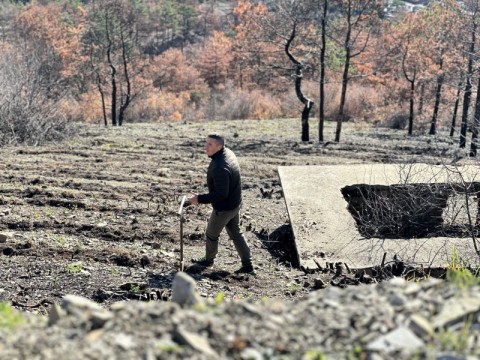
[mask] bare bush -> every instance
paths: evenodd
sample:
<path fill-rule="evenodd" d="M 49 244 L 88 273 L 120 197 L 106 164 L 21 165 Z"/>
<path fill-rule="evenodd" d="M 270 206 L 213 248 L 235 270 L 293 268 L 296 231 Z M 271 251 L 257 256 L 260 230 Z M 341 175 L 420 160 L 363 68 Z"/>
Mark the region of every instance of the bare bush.
<path fill-rule="evenodd" d="M 381 95 L 382 91 L 377 88 L 356 83 L 352 82 L 349 86 L 348 92 L 347 101 L 345 105 L 345 112 L 353 118 L 359 118 L 363 116 L 381 106 L 384 100 Z"/>
<path fill-rule="evenodd" d="M 394 114 L 387 118 L 382 122 L 380 122 L 379 126 L 386 127 L 392 129 L 396 129 L 400 130 L 405 129 L 408 123 L 409 117 L 410 116 L 406 113 L 400 112 Z"/>
<path fill-rule="evenodd" d="M 203 112 L 207 118 L 212 119 L 270 119 L 284 116 L 285 115 L 282 111 L 279 100 L 274 98 L 268 91 L 252 90 L 248 90 L 236 88 L 230 84 L 227 84 L 226 88 L 212 92 L 209 102 L 202 108 Z"/>
<path fill-rule="evenodd" d="M 4 51 L 0 56 L 0 67 L 2 71 L 0 75 L 0 145 L 13 144 L 19 144 L 38 145 L 48 141 L 62 139 L 71 134 L 74 128 L 58 110 L 59 94 L 48 94 L 48 81 L 43 77 L 48 77 L 48 73 L 44 69 L 44 65 L 32 54 L 24 56 L 13 51 Z"/>

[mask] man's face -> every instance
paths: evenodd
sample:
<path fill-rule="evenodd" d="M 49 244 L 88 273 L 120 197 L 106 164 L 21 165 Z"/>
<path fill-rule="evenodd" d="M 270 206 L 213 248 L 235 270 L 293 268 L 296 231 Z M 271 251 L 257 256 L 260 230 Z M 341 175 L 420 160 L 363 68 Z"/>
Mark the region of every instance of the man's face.
<path fill-rule="evenodd" d="M 215 139 L 208 137 L 207 136 L 204 148 L 208 156 L 212 156 L 222 148 L 222 145 L 218 143 Z"/>

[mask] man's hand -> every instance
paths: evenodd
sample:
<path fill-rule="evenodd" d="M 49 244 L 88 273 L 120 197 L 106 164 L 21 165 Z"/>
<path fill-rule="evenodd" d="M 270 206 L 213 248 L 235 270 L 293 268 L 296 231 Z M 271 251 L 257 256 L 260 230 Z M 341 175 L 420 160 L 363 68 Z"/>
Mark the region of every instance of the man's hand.
<path fill-rule="evenodd" d="M 194 193 L 190 193 L 190 194 L 188 198 L 188 199 L 190 203 L 190 204 L 194 205 L 198 205 L 198 194 Z"/>

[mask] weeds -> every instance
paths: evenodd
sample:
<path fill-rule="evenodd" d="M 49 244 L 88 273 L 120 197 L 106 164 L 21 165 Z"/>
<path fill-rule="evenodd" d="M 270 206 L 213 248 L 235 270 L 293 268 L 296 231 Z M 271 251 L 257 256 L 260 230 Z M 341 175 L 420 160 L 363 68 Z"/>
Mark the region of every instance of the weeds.
<path fill-rule="evenodd" d="M 448 267 L 446 275 L 447 280 L 459 288 L 464 288 L 474 286 L 480 283 L 479 278 L 472 273 L 465 265 L 458 254 L 457 250 L 454 248 L 452 252 L 452 258 Z"/>
<path fill-rule="evenodd" d="M 225 298 L 225 294 L 222 290 L 215 298 L 215 304 L 222 304 L 220 303 L 224 302 Z"/>
<path fill-rule="evenodd" d="M 119 276 L 121 274 L 119 270 L 116 268 L 112 267 L 111 269 L 110 267 L 110 273 L 115 276 Z"/>
<path fill-rule="evenodd" d="M 140 286 L 137 284 L 132 284 L 131 289 L 130 287 L 130 292 L 133 294 L 139 294 L 141 291 Z"/>
<path fill-rule="evenodd" d="M 317 350 L 309 350 L 303 355 L 302 360 L 326 360 L 327 358 L 321 351 Z"/>
<path fill-rule="evenodd" d="M 57 236 L 53 238 L 59 243 L 59 244 L 63 246 L 66 242 L 66 240 L 65 236 Z"/>
<path fill-rule="evenodd" d="M 10 304 L 5 302 L 0 302 L 0 329 L 6 329 L 11 330 L 22 324 L 25 320 L 22 314 L 12 308 Z"/>
<path fill-rule="evenodd" d="M 465 353 L 468 346 L 469 337 L 472 323 L 471 317 L 469 317 L 460 331 L 461 332 L 453 332 L 449 330 L 443 330 L 439 335 L 439 340 L 442 350 L 449 351 L 455 351 Z"/>
<path fill-rule="evenodd" d="M 68 272 L 73 274 L 77 274 L 84 270 L 84 266 L 82 262 L 75 262 L 67 265 L 67 270 Z"/>

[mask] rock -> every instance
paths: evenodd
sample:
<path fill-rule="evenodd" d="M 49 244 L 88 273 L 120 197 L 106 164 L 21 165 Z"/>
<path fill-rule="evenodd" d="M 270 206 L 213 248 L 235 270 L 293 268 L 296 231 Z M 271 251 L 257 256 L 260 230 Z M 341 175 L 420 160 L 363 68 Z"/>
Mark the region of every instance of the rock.
<path fill-rule="evenodd" d="M 117 346 L 118 346 L 124 350 L 128 350 L 135 346 L 135 342 L 132 336 L 127 334 L 121 333 L 115 335 L 115 342 Z"/>
<path fill-rule="evenodd" d="M 419 338 L 409 329 L 402 326 L 371 342 L 367 345 L 367 349 L 371 351 L 375 351 L 387 353 L 387 354 L 398 351 L 406 351 L 411 353 L 424 347 L 425 345 L 423 341 Z"/>
<path fill-rule="evenodd" d="M 217 353 L 213 350 L 209 343 L 207 339 L 201 336 L 191 332 L 186 331 L 182 329 L 177 329 L 174 333 L 173 339 L 182 345 L 186 345 L 210 357 L 215 358 L 219 357 Z"/>
<path fill-rule="evenodd" d="M 62 318 L 66 316 L 66 312 L 56 303 L 52 305 L 52 306 L 48 313 L 48 326 L 51 326 L 55 324 Z"/>
<path fill-rule="evenodd" d="M 0 243 L 6 243 L 10 236 L 4 233 L 0 233 Z"/>
<path fill-rule="evenodd" d="M 263 360 L 264 358 L 262 354 L 257 350 L 253 348 L 246 348 L 241 352 L 240 357 L 243 360 Z"/>
<path fill-rule="evenodd" d="M 435 329 L 445 328 L 446 327 L 451 326 L 465 319 L 469 315 L 480 311 L 480 297 L 468 297 L 464 296 L 460 298 L 458 297 L 448 299 L 443 305 L 443 307 L 439 314 L 435 316 L 432 320 L 433 325 Z"/>
<path fill-rule="evenodd" d="M 409 326 L 412 331 L 417 335 L 425 339 L 430 337 L 434 335 L 434 330 L 430 322 L 422 316 L 417 314 L 415 314 L 411 316 Z"/>
<path fill-rule="evenodd" d="M 113 314 L 111 312 L 105 311 L 101 310 L 103 311 L 94 311 L 91 313 L 90 320 L 92 324 L 92 329 L 98 329 L 103 327 L 107 322 L 113 318 Z"/>
<path fill-rule="evenodd" d="M 408 283 L 396 280 L 375 285 L 364 285 L 342 289 L 331 287 L 311 293 L 302 300 L 292 302 L 279 299 L 263 299 L 259 302 L 241 300 L 207 301 L 200 307 L 182 307 L 178 304 L 190 304 L 192 298 L 199 300 L 195 287 L 211 288 L 211 280 L 205 278 L 197 284 L 185 273 L 176 273 L 175 280 L 175 301 L 123 301 L 112 304 L 109 311 L 82 297 L 69 295 L 65 297 L 61 307 L 53 304 L 48 317 L 49 328 L 45 328 L 45 322 L 32 323 L 13 332 L 0 333 L 2 359 L 32 358 L 36 357 L 71 359 L 89 358 L 92 353 L 99 359 L 222 359 L 240 359 L 313 358 L 323 355 L 330 359 L 347 359 L 354 354 L 361 358 L 376 360 L 408 360 L 414 357 L 425 359 L 480 359 L 478 340 L 479 329 L 477 303 L 480 298 L 480 286 L 459 289 L 448 282 L 441 282 L 434 286 L 418 282 L 415 289 Z M 432 319 L 447 325 L 448 337 L 463 348 L 445 347 L 444 330 L 436 331 Z M 396 297 L 400 298 L 404 306 L 398 306 Z M 452 311 L 455 316 L 447 317 L 448 311 Z M 169 273 L 168 284 L 173 279 Z M 64 354 L 74 354 L 70 358 Z"/>
<path fill-rule="evenodd" d="M 401 294 L 395 293 L 389 297 L 389 301 L 392 306 L 404 306 L 408 301 L 406 297 Z"/>
<path fill-rule="evenodd" d="M 79 312 L 90 311 L 90 312 L 95 311 L 104 311 L 104 309 L 98 304 L 86 298 L 80 296 L 74 295 L 65 295 L 63 299 L 61 306 L 67 313 L 75 315 Z"/>
<path fill-rule="evenodd" d="M 172 288 L 172 301 L 182 306 L 192 306 L 202 302 L 201 298 L 199 294 L 197 293 L 195 280 L 184 272 L 178 272 L 175 276 L 173 281 Z"/>
<path fill-rule="evenodd" d="M 323 280 L 320 278 L 315 278 L 313 287 L 316 289 L 323 289 L 327 287 L 327 285 L 324 280 Z"/>
<path fill-rule="evenodd" d="M 407 283 L 405 279 L 400 277 L 394 277 L 389 280 L 384 284 L 388 284 L 388 286 L 398 287 L 402 288 L 406 286 Z"/>
<path fill-rule="evenodd" d="M 63 299 L 61 307 L 67 314 L 87 319 L 91 322 L 91 329 L 97 329 L 103 327 L 105 323 L 109 320 L 113 318 L 113 314 L 109 311 L 104 309 L 98 304 L 92 301 L 77 295 L 66 295 Z M 53 313 L 52 317 L 52 321 L 56 320 Z"/>

